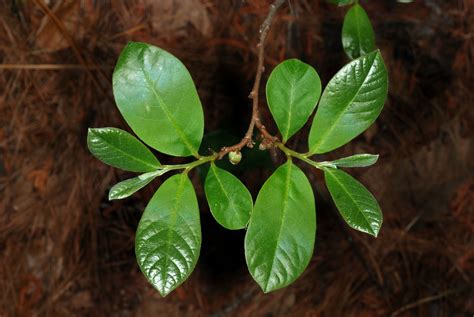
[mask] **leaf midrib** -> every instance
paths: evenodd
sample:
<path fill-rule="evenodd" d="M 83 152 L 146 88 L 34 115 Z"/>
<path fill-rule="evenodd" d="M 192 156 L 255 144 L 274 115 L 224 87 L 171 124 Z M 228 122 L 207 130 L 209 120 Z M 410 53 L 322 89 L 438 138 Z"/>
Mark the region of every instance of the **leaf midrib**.
<path fill-rule="evenodd" d="M 123 187 L 118 189 L 113 195 L 109 195 L 109 201 L 111 199 L 110 198 L 117 199 L 122 199 L 130 196 L 144 187 L 152 181 L 157 176 L 153 177 L 147 178 L 143 180 L 138 177 L 136 177 L 122 181 L 122 182 L 118 183 L 111 188 L 110 192 L 117 186 L 125 186 Z M 133 188 L 133 192 L 129 193 L 131 188 Z M 123 196 L 126 191 L 127 196 L 123 197 Z"/>
<path fill-rule="evenodd" d="M 238 212 L 234 202 L 229 196 L 216 172 L 215 171 L 216 167 L 214 163 L 212 163 L 211 166 L 211 168 L 218 183 L 221 189 L 225 196 L 232 206 L 232 208 L 237 216 L 237 217 L 242 223 L 242 218 L 239 212 Z"/>
<path fill-rule="evenodd" d="M 293 96 L 295 88 L 295 83 L 292 79 L 290 82 L 291 89 L 289 89 L 289 110 L 287 120 L 287 124 L 283 138 L 284 141 L 287 141 L 288 139 L 289 134 L 291 125 L 292 113 L 294 105 L 293 102 Z"/>
<path fill-rule="evenodd" d="M 338 184 L 343 190 L 345 192 L 352 202 L 356 207 L 356 208 L 362 216 L 363 218 L 366 222 L 372 234 L 375 236 L 376 234 L 365 214 L 362 212 L 359 206 L 356 201 L 351 194 L 350 191 L 348 191 L 346 187 L 331 171 L 327 170 L 326 170 L 331 176 Z"/>
<path fill-rule="evenodd" d="M 197 157 L 198 153 L 192 145 L 190 141 L 187 137 L 183 130 L 177 123 L 173 115 L 168 111 L 167 105 L 158 93 L 154 85 L 153 80 L 149 76 L 147 72 L 144 68 L 143 62 L 140 66 L 144 75 L 144 77 L 150 89 L 153 93 L 158 102 L 159 105 L 171 123 L 173 127 L 188 149 L 192 155 Z"/>
<path fill-rule="evenodd" d="M 374 59 L 373 59 L 366 75 L 353 97 L 351 99 L 341 111 L 336 115 L 336 120 L 335 118 L 334 122 L 330 128 L 326 130 L 326 132 L 320 136 L 319 140 L 314 146 L 313 144 L 313 149 L 310 151 L 315 154 L 317 150 L 321 145 L 325 137 L 334 130 L 337 124 L 341 119 L 345 111 L 358 95 L 363 86 L 366 81 L 368 76 L 370 73 L 373 66 L 378 55 L 378 53 L 374 54 Z M 321 108 L 321 105 L 318 107 Z"/>
<path fill-rule="evenodd" d="M 181 173 L 175 198 L 173 199 L 172 218 L 168 226 L 174 228 L 176 227 L 177 218 L 177 214 L 178 208 L 180 204 L 180 199 L 182 195 L 184 190 L 184 186 L 187 176 Z M 172 238 L 172 234 L 173 230 L 169 230 L 169 227 L 168 231 L 166 239 L 166 253 L 162 279 L 164 282 L 163 291 L 166 291 L 166 283 L 168 274 L 169 261 L 170 257 L 169 255 Z M 177 285 L 175 283 L 171 289 Z"/>
<path fill-rule="evenodd" d="M 291 176 L 292 162 L 288 160 L 288 167 L 287 178 L 285 181 L 285 188 L 284 195 L 285 199 L 283 205 L 283 210 L 280 224 L 279 229 L 278 237 L 277 237 L 275 246 L 272 258 L 272 262 L 267 279 L 266 283 L 265 284 L 265 289 L 267 292 L 268 288 L 268 284 L 270 280 L 271 273 L 272 273 L 275 262 L 277 249 L 280 241 L 283 227 L 283 223 L 285 222 L 286 214 L 288 207 L 288 201 L 290 182 Z"/>
<path fill-rule="evenodd" d="M 115 146 L 114 144 L 109 142 L 108 140 L 104 138 L 99 134 L 93 131 L 91 132 L 98 138 L 102 140 L 117 151 L 126 156 L 137 162 L 140 162 L 148 166 L 153 168 L 153 170 L 156 170 L 159 166 L 160 168 L 160 164 L 157 165 L 153 165 L 148 162 L 143 160 L 138 157 L 132 155 L 127 152 L 123 151 L 120 147 Z M 150 171 L 145 171 L 148 172 Z"/>
<path fill-rule="evenodd" d="M 362 45 L 360 29 L 359 20 L 360 6 L 357 4 L 356 3 L 355 10 L 356 8 L 355 15 L 356 29 L 358 40 L 358 46 L 359 56 L 362 56 Z"/>

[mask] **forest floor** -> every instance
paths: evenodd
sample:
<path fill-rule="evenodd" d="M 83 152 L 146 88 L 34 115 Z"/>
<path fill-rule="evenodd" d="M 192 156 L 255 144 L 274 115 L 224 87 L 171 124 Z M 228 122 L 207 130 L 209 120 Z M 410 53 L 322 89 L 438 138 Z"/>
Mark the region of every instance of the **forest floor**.
<path fill-rule="evenodd" d="M 164 299 L 147 283 L 137 266 L 134 254 L 134 233 L 144 207 L 163 178 L 127 200 L 108 202 L 107 191 L 114 183 L 131 175 L 100 163 L 86 150 L 87 127 L 113 126 L 128 129 L 114 104 L 110 78 L 119 52 L 129 40 L 149 42 L 176 54 L 190 70 L 204 106 L 206 133 L 219 137 L 230 133 L 238 137 L 244 135 L 251 112 L 249 95 L 255 72 L 259 27 L 268 11 L 268 1 L 168 0 L 92 1 L 14 0 L 0 2 L 0 316 L 429 316 L 472 316 L 474 312 L 474 147 L 473 39 L 474 7 L 472 0 L 418 0 L 406 5 L 392 1 L 361 1 L 371 18 L 390 76 L 390 95 L 380 118 L 369 130 L 348 145 L 323 159 L 365 152 L 382 155 L 376 166 L 353 171 L 378 199 L 384 212 L 384 224 L 377 240 L 347 228 L 338 217 L 318 171 L 304 168 L 316 192 L 318 229 L 314 256 L 304 275 L 288 288 L 264 295 L 247 272 L 243 252 L 243 231 L 232 232 L 221 229 L 210 216 L 199 173 L 192 175 L 200 200 L 204 244 L 196 270 L 186 283 Z M 292 0 L 279 11 L 269 33 L 266 46 L 264 82 L 273 67 L 285 58 L 296 57 L 316 67 L 324 85 L 347 61 L 340 43 L 340 31 L 345 10 L 324 1 Z M 247 169 L 235 169 L 254 196 L 281 157 L 272 154 L 265 160 L 250 161 Z M 270 132 L 277 132 L 262 97 L 262 117 Z M 304 152 L 307 128 L 288 145 Z M 179 161 L 162 155 L 159 160 L 170 163 Z"/>

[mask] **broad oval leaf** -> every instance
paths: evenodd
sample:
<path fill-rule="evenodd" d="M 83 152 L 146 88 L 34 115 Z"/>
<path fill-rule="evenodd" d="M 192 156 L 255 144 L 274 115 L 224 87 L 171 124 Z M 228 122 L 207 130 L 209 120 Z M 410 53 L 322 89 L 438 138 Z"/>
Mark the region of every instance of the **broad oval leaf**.
<path fill-rule="evenodd" d="M 267 99 L 269 108 L 282 135 L 283 142 L 285 142 L 299 130 L 302 128 L 315 108 L 321 94 L 321 82 L 319 76 L 313 67 L 296 59 L 289 59 L 281 63 L 272 71 L 267 82 L 266 91 Z"/>
<path fill-rule="evenodd" d="M 316 225 L 315 206 L 314 197 L 310 183 L 302 171 L 293 162 L 289 161 L 278 168 L 264 184 L 258 195 L 245 238 L 245 256 L 250 273 L 265 293 L 282 288 L 290 284 L 300 276 L 309 263 L 312 256 L 315 241 Z"/>
<path fill-rule="evenodd" d="M 325 180 L 330 193 L 341 215 L 348 225 L 356 230 L 370 234 L 377 237 L 383 221 L 383 216 L 379 205 L 373 196 L 363 185 L 348 174 L 341 170 L 326 168 L 324 170 Z"/>
<path fill-rule="evenodd" d="M 348 168 L 355 167 L 365 167 L 370 166 L 376 163 L 379 157 L 379 155 L 369 154 L 357 154 L 351 156 L 338 159 L 330 162 L 331 163 L 338 167 Z"/>
<path fill-rule="evenodd" d="M 375 50 L 375 35 L 369 18 L 365 10 L 359 4 L 355 4 L 346 14 L 344 20 L 342 31 L 342 44 L 345 52 L 349 58 L 354 59 L 371 52 Z"/>
<path fill-rule="evenodd" d="M 125 47 L 119 58 L 113 74 L 113 91 L 116 102 L 121 113 L 134 132 L 146 143 L 160 152 L 176 156 L 197 156 L 200 143 L 203 135 L 204 121 L 201 103 L 191 76 L 183 64 L 175 57 L 163 49 L 144 43 L 131 42 Z"/>
<path fill-rule="evenodd" d="M 233 230 L 245 228 L 248 223 L 253 206 L 253 203 L 251 195 L 246 187 L 239 179 L 229 172 L 216 166 L 214 163 L 211 163 L 205 182 L 205 192 L 211 212 L 218 223 L 224 227 Z"/>
<path fill-rule="evenodd" d="M 198 204 L 194 189 L 187 175 L 183 173 L 169 178 L 161 185 L 148 204 L 144 212 L 137 229 L 135 247 L 137 261 L 141 270 L 152 285 L 159 291 L 161 295 L 165 296 L 186 280 L 193 270 L 198 260 L 201 244 L 201 231 Z"/>
<path fill-rule="evenodd" d="M 91 153 L 97 158 L 107 164 L 125 170 L 135 172 L 148 172 L 153 171 L 160 167 L 159 161 L 147 147 L 131 134 L 121 129 L 108 127 L 106 128 L 89 128 L 88 132 L 87 141 L 88 147 Z"/>
<path fill-rule="evenodd" d="M 355 60 L 344 66 L 329 82 L 323 93 L 313 121 L 309 136 L 309 145 L 310 153 L 324 154 L 345 144 L 367 129 L 378 117 L 383 107 L 388 91 L 388 81 L 386 69 L 380 51 L 374 51 Z"/>

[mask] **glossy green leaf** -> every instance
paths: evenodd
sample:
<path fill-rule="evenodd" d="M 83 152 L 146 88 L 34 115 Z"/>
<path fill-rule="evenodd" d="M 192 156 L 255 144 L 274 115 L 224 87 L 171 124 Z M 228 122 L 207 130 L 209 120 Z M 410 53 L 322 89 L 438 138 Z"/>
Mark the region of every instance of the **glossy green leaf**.
<path fill-rule="evenodd" d="M 225 170 L 218 167 L 213 163 L 211 163 L 205 182 L 205 192 L 211 212 L 218 223 L 224 227 L 232 230 L 245 228 L 249 220 L 253 205 L 252 197 L 245 185 L 235 176 Z"/>
<path fill-rule="evenodd" d="M 296 59 L 289 59 L 279 64 L 272 72 L 269 77 L 266 88 L 267 99 L 269 108 L 282 135 L 283 142 L 285 142 L 300 129 L 302 128 L 315 108 L 321 94 L 321 81 L 315 69 L 309 65 L 302 62 Z"/>
<path fill-rule="evenodd" d="M 370 166 L 376 163 L 378 159 L 379 155 L 369 154 L 357 154 L 347 157 L 338 159 L 330 162 L 331 163 L 338 167 L 348 168 L 355 167 L 365 167 Z"/>
<path fill-rule="evenodd" d="M 120 182 L 116 184 L 110 189 L 108 197 L 109 200 L 122 199 L 126 198 L 130 196 L 151 182 L 152 180 L 168 171 L 168 169 L 159 169 L 159 170 L 143 174 L 136 177 L 125 180 Z"/>
<path fill-rule="evenodd" d="M 135 177 L 120 182 L 116 184 L 110 189 L 108 197 L 109 200 L 123 199 L 130 196 L 151 182 L 154 178 L 140 179 L 139 177 Z"/>
<path fill-rule="evenodd" d="M 144 43 L 130 42 L 122 52 L 118 60 L 113 76 L 113 89 L 116 102 L 121 113 L 134 132 L 146 143 L 160 152 L 176 156 L 184 156 L 197 155 L 203 134 L 204 121 L 201 103 L 191 76 L 183 64 L 175 57 L 163 49 Z"/>
<path fill-rule="evenodd" d="M 378 117 L 383 107 L 388 91 L 388 81 L 386 69 L 380 51 L 374 51 L 355 60 L 344 66 L 329 82 L 323 93 L 313 121 L 309 136 L 309 148 L 311 153 L 325 153 L 335 149 L 345 144 L 367 129 Z"/>
<path fill-rule="evenodd" d="M 251 274 L 265 293 L 287 286 L 300 276 L 310 261 L 314 247 L 316 228 L 316 222 L 314 197 L 310 183 L 302 171 L 293 162 L 289 161 L 277 169 L 265 183 L 259 193 L 251 217 L 245 240 L 245 252 L 247 264 Z"/>
<path fill-rule="evenodd" d="M 87 142 L 89 150 L 95 157 L 107 164 L 125 170 L 135 172 L 148 172 L 156 170 L 160 165 L 159 161 L 147 147 L 131 134 L 123 130 L 116 128 L 90 128 L 88 131 Z"/>
<path fill-rule="evenodd" d="M 164 296 L 168 294 L 186 280 L 193 270 L 198 260 L 201 244 L 201 231 L 198 204 L 194 189 L 187 175 L 183 173 L 172 176 L 164 182 L 151 199 L 144 212 L 137 229 L 135 248 L 137 260 L 141 270 L 152 285 Z"/>
<path fill-rule="evenodd" d="M 343 6 L 351 4 L 355 1 L 353 0 L 327 0 L 331 3 L 336 4 L 340 6 Z"/>
<path fill-rule="evenodd" d="M 382 224 L 383 218 L 381 210 L 376 200 L 373 196 L 363 185 L 348 174 L 341 170 L 326 168 L 324 170 L 325 180 L 330 193 L 339 211 L 343 218 L 349 226 L 355 229 L 372 235 L 377 237 Z"/>
<path fill-rule="evenodd" d="M 342 44 L 345 52 L 349 58 L 354 59 L 371 52 L 375 50 L 375 35 L 369 18 L 365 10 L 359 4 L 355 4 L 346 14 L 344 20 L 342 31 Z"/>

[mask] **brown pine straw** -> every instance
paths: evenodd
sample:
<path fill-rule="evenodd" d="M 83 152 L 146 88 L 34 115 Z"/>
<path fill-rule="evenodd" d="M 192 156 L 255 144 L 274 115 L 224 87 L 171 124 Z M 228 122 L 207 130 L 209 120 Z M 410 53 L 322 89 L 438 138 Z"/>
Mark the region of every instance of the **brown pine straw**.
<path fill-rule="evenodd" d="M 112 69 L 115 67 L 111 66 L 85 65 L 74 64 L 1 64 L 0 67 L 1 70 L 10 70 L 8 69 L 15 70 L 86 70 L 91 69 L 89 70 L 100 69 Z"/>
<path fill-rule="evenodd" d="M 201 171 L 191 174 L 199 198 L 204 241 L 198 266 L 189 280 L 163 300 L 139 272 L 134 257 L 134 233 L 142 211 L 164 177 L 127 200 L 108 202 L 105 195 L 112 184 L 134 175 L 105 166 L 89 155 L 85 143 L 87 127 L 113 126 L 128 129 L 113 102 L 111 76 L 119 52 L 128 40 L 143 41 L 163 47 L 181 59 L 191 72 L 204 106 L 206 132 L 227 131 L 239 140 L 247 130 L 253 107 L 247 96 L 252 89 L 258 58 L 259 28 L 273 1 L 159 0 L 101 1 L 56 0 L 0 1 L 0 316 L 432 316 L 471 316 L 474 311 L 474 228 L 473 129 L 474 125 L 472 81 L 474 53 L 472 31 L 473 9 L 468 0 L 420 0 L 403 6 L 392 1 L 360 1 L 373 21 L 378 43 L 390 73 L 390 94 L 382 115 L 375 125 L 347 146 L 320 159 L 330 159 L 364 152 L 381 154 L 380 162 L 375 167 L 348 171 L 364 182 L 379 200 L 385 215 L 382 232 L 376 240 L 348 229 L 340 220 L 318 172 L 302 166 L 315 189 L 318 225 L 314 257 L 302 277 L 286 289 L 263 295 L 245 268 L 242 233 L 221 230 L 210 215 L 203 193 Z M 297 57 L 316 67 L 324 85 L 346 61 L 338 38 L 345 9 L 320 1 L 286 1 L 275 15 L 266 40 L 264 66 L 258 101 L 261 119 L 272 136 L 278 133 L 265 103 L 265 82 L 272 68 L 284 58 Z M 244 154 L 245 168 L 233 170 L 250 189 L 255 198 L 264 180 L 271 174 L 272 162 L 280 163 L 284 158 L 274 153 L 265 158 Z M 307 140 L 308 126 L 287 145 L 304 153 Z M 158 154 L 160 161 L 173 164 L 186 161 Z"/>

